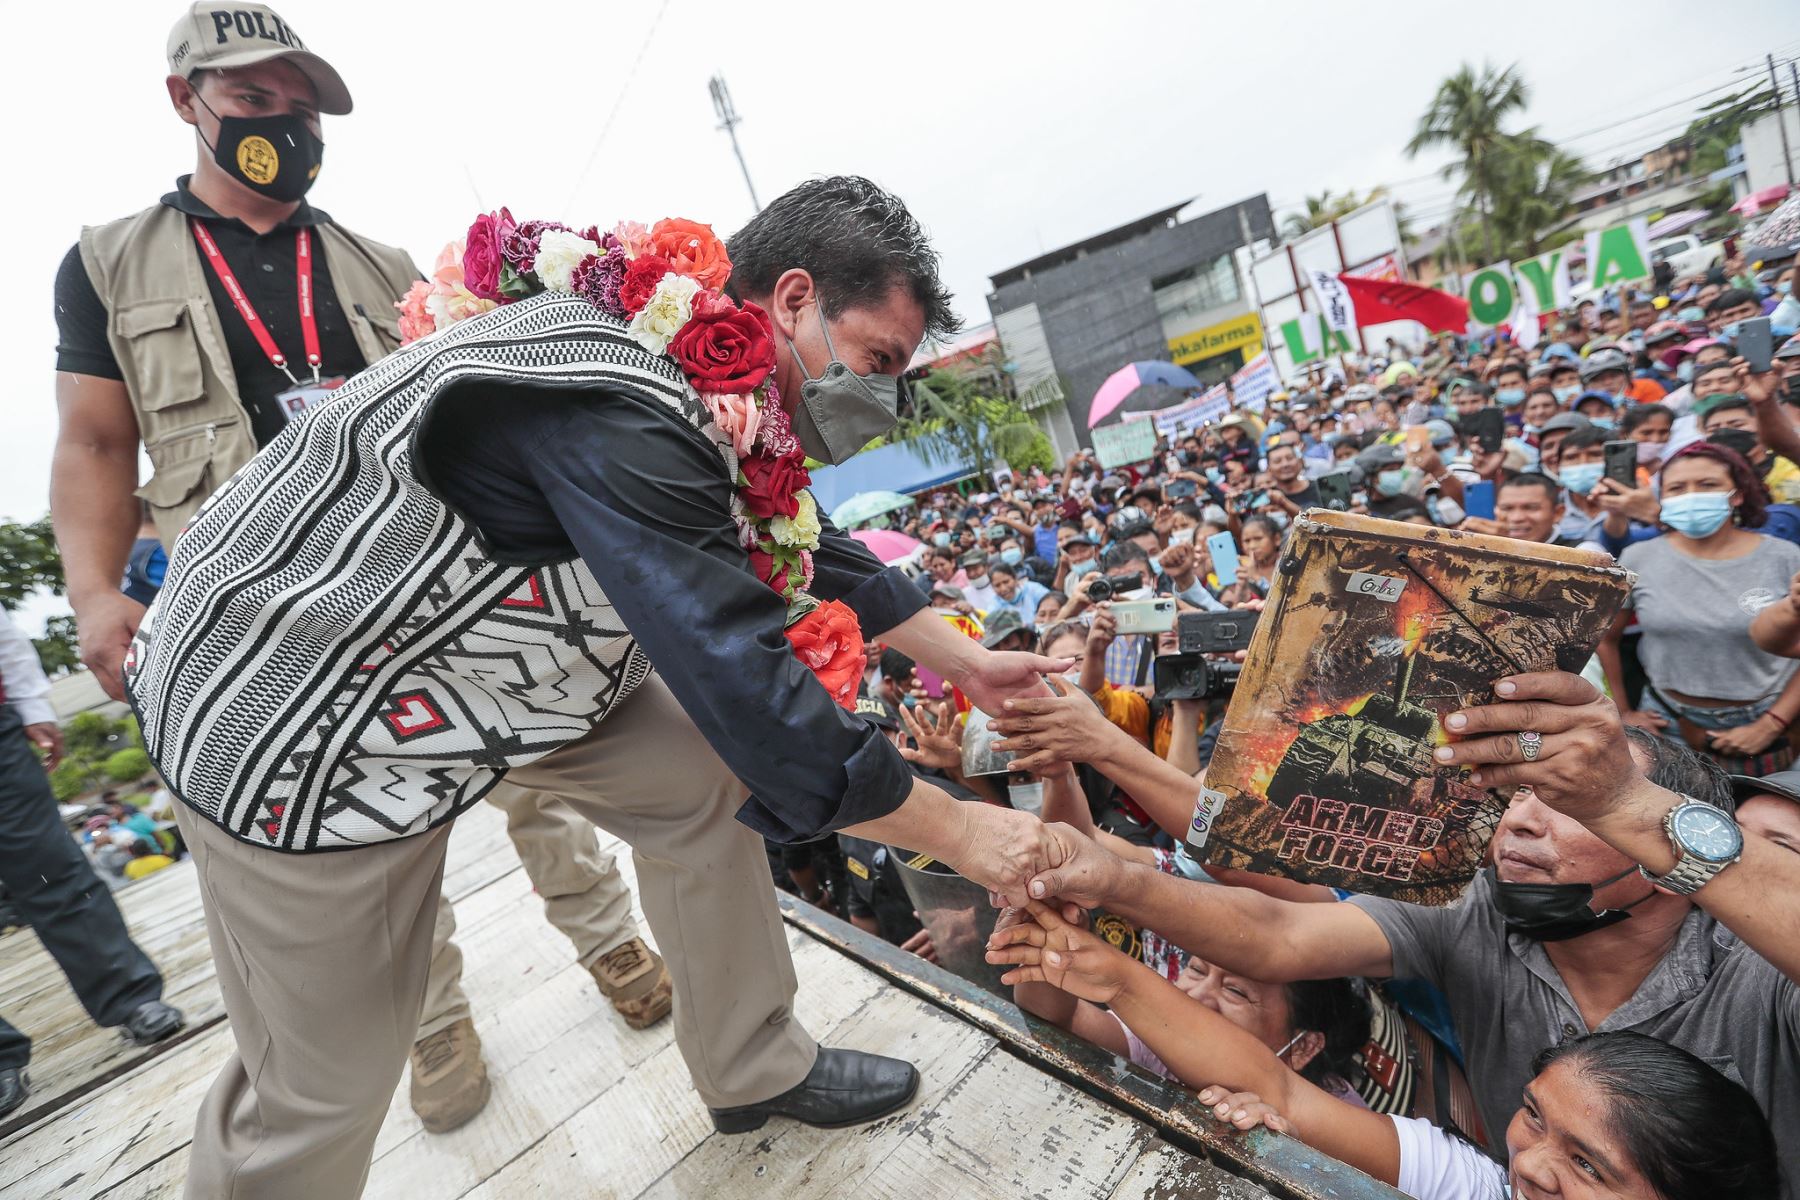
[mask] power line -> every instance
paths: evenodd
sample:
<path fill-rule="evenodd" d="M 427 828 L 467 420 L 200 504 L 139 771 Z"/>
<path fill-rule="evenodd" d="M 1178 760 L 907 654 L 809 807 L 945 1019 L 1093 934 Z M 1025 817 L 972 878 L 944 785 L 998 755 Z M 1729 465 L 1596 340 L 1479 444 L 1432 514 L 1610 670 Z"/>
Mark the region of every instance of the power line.
<path fill-rule="evenodd" d="M 649 48 L 670 5 L 671 0 L 662 0 L 623 80 L 615 102 L 597 133 L 581 170 L 578 174 L 564 207 L 566 211 L 570 211 L 610 129 L 621 110 Z"/>

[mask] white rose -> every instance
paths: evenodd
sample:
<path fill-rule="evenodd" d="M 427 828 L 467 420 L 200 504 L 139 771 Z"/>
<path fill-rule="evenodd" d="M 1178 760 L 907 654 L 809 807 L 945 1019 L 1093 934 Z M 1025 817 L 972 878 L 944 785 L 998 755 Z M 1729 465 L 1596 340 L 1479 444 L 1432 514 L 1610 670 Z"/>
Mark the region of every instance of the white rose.
<path fill-rule="evenodd" d="M 691 316 L 693 296 L 699 291 L 699 285 L 693 279 L 670 272 L 664 275 L 651 299 L 631 320 L 627 332 L 651 354 L 664 355 L 669 342 L 687 322 Z"/>
<path fill-rule="evenodd" d="M 770 534 L 777 544 L 788 547 L 809 550 L 817 549 L 821 532 L 821 527 L 816 503 L 809 490 L 801 490 L 798 499 L 798 511 L 793 518 L 777 515 L 770 519 Z"/>
<path fill-rule="evenodd" d="M 547 291 L 572 292 L 572 272 L 587 256 L 600 254 L 600 248 L 593 242 L 565 230 L 549 230 L 541 234 L 533 270 Z"/>

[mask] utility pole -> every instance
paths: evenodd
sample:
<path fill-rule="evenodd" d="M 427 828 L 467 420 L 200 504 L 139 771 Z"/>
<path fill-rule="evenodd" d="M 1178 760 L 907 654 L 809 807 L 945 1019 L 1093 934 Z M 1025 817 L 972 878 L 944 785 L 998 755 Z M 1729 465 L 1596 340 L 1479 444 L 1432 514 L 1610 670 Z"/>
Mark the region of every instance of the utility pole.
<path fill-rule="evenodd" d="M 1795 183 L 1794 169 L 1786 127 L 1783 97 L 1773 56 L 1769 53 L 1767 60 L 1775 102 L 1775 113 L 1782 149 L 1787 182 L 1791 188 Z"/>
<path fill-rule="evenodd" d="M 715 111 L 720 123 L 718 128 L 725 130 L 730 138 L 732 148 L 739 164 L 755 211 L 760 212 L 760 206 L 751 177 L 734 129 L 741 119 L 736 112 L 722 73 L 709 78 L 709 90 Z"/>

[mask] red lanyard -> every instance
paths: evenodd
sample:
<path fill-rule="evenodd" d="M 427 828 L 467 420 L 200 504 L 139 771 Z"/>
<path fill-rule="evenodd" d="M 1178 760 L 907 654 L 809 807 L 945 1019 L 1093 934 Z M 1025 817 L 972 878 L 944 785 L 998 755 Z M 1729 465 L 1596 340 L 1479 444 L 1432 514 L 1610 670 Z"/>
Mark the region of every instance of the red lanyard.
<path fill-rule="evenodd" d="M 215 242 L 199 220 L 191 218 L 190 225 L 201 250 L 268 360 L 297 386 L 299 382 L 288 368 L 286 357 L 282 354 Z M 312 264 L 309 231 L 303 227 L 296 230 L 296 269 L 300 319 L 306 357 L 315 383 L 320 379 L 321 355 L 313 303 Z"/>

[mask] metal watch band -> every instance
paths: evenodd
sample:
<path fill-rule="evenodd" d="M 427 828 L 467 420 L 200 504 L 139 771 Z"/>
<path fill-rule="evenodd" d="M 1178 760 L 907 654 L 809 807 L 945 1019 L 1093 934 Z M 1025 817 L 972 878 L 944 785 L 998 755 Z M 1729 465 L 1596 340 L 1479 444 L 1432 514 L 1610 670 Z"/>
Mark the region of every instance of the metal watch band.
<path fill-rule="evenodd" d="M 1690 855 L 1682 855 L 1673 869 L 1664 876 L 1653 875 L 1640 867 L 1640 871 L 1649 881 L 1670 891 L 1682 895 L 1692 895 L 1734 860 L 1718 863 L 1709 863 Z"/>

